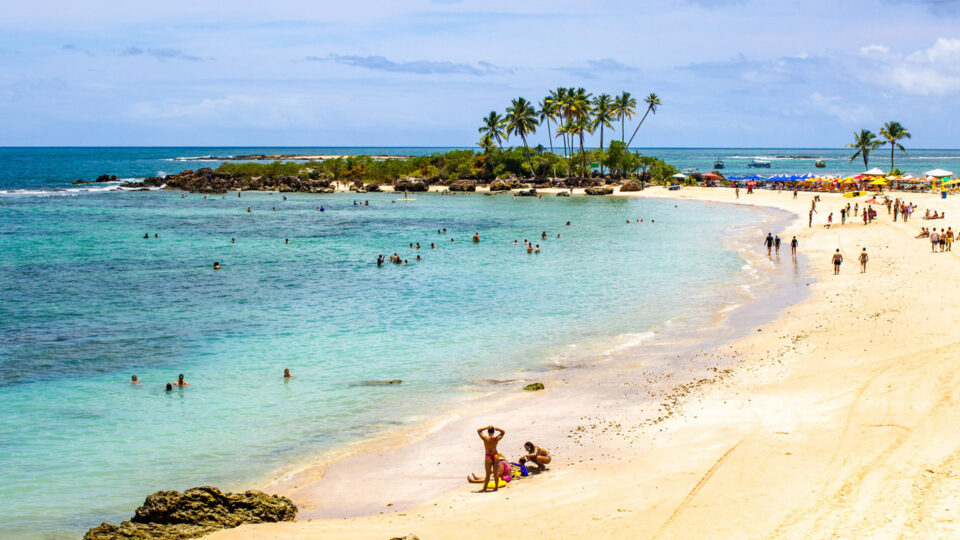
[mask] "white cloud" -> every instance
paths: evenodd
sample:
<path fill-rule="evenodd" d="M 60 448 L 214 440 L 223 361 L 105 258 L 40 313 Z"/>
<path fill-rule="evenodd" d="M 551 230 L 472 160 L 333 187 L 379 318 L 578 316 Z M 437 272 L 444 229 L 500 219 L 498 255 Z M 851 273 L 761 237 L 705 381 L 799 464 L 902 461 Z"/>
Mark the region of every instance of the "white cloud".
<path fill-rule="evenodd" d="M 904 92 L 922 95 L 944 95 L 960 91 L 960 39 L 938 38 L 932 46 L 906 55 L 894 55 L 882 60 L 878 67 L 881 78 L 878 82 L 892 83 Z"/>
<path fill-rule="evenodd" d="M 869 56 L 874 55 L 884 55 L 889 54 L 890 50 L 888 46 L 877 44 L 871 44 L 871 45 L 860 47 L 859 51 L 861 55 Z"/>
<path fill-rule="evenodd" d="M 868 123 L 873 121 L 873 115 L 867 108 L 861 105 L 857 106 L 847 106 L 842 103 L 842 99 L 837 96 L 827 96 L 818 91 L 814 91 L 809 98 L 810 103 L 815 109 L 848 123 Z"/>

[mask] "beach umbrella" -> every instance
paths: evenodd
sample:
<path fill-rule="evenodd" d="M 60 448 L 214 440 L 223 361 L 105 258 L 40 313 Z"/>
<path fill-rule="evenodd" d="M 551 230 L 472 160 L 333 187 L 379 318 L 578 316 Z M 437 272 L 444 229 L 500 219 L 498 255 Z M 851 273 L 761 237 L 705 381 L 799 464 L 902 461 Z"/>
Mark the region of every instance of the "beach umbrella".
<path fill-rule="evenodd" d="M 884 176 L 885 172 L 879 168 L 875 167 L 863 173 L 864 175 L 871 176 Z"/>
<path fill-rule="evenodd" d="M 723 178 L 721 175 L 713 172 L 709 172 L 702 175 L 702 178 L 706 179 L 715 180 L 722 180 Z"/>
<path fill-rule="evenodd" d="M 880 186 L 887 185 L 887 182 L 880 178 L 878 178 L 870 182 L 870 185 Z"/>
<path fill-rule="evenodd" d="M 676 173 L 678 174 L 672 175 L 672 178 L 683 179 L 689 178 L 688 177 L 688 176 L 684 174 L 680 173 Z"/>
<path fill-rule="evenodd" d="M 953 172 L 938 168 L 927 172 L 923 174 L 928 177 L 939 178 L 947 177 L 951 177 L 955 174 Z"/>

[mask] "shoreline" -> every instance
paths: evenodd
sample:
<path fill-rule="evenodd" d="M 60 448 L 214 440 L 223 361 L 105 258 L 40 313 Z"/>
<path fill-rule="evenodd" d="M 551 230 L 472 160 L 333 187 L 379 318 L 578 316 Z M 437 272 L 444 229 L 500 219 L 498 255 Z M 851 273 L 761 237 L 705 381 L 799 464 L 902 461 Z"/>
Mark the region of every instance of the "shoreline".
<path fill-rule="evenodd" d="M 947 428 L 959 418 L 948 405 L 960 399 L 955 389 L 960 378 L 960 354 L 953 353 L 951 330 L 931 321 L 949 321 L 960 312 L 957 300 L 939 301 L 933 314 L 923 306 L 924 290 L 944 291 L 959 260 L 952 254 L 929 255 L 929 242 L 913 239 L 915 229 L 945 222 L 892 223 L 881 207 L 879 222 L 866 227 L 856 222 L 826 230 L 820 222 L 812 229 L 794 221 L 785 232 L 799 236 L 801 253 L 816 262 L 810 296 L 752 334 L 706 354 L 733 354 L 738 364 L 719 381 L 685 388 L 683 410 L 635 440 L 618 433 L 600 433 L 595 439 L 594 459 L 579 463 L 553 462 L 551 474 L 510 487 L 504 496 L 479 496 L 463 488 L 408 511 L 353 519 L 299 521 L 292 524 L 247 526 L 217 533 L 214 538 L 265 538 L 280 535 L 305 538 L 376 538 L 413 532 L 424 537 L 478 538 L 497 524 L 522 520 L 523 530 L 503 537 L 633 537 L 774 536 L 796 538 L 834 535 L 893 536 L 906 532 L 939 536 L 958 532 L 948 508 L 960 490 L 954 471 L 960 471 L 960 438 Z M 789 193 L 761 192 L 742 198 L 740 204 L 778 207 L 799 214 L 813 196 L 806 192 L 794 203 Z M 865 277 L 848 261 L 840 277 L 833 277 L 825 260 L 839 246 L 851 261 L 861 245 L 869 247 L 873 259 Z M 686 188 L 678 192 L 659 191 L 670 198 L 733 202 L 733 190 Z M 958 202 L 911 193 L 910 200 L 956 213 Z M 827 210 L 846 202 L 837 195 L 823 194 L 820 209 Z M 929 276 L 922 287 L 908 282 L 920 271 Z M 535 505 L 541 519 L 533 523 L 523 517 Z"/>
<path fill-rule="evenodd" d="M 273 474 L 274 478 L 259 485 L 263 490 L 289 496 L 302 507 L 298 519 L 358 517 L 407 510 L 449 493 L 461 491 L 464 483 L 456 471 L 477 470 L 474 456 L 464 448 L 463 427 L 470 423 L 467 419 L 492 415 L 508 416 L 505 411 L 518 409 L 534 414 L 537 408 L 551 408 L 559 418 L 573 410 L 563 405 L 591 384 L 610 385 L 610 373 L 647 371 L 646 378 L 667 381 L 662 387 L 655 383 L 646 391 L 658 393 L 664 401 L 650 398 L 642 404 L 648 422 L 660 422 L 650 411 L 662 406 L 680 386 L 702 380 L 695 378 L 730 366 L 703 365 L 687 373 L 674 373 L 679 368 L 670 360 L 678 354 L 692 356 L 733 342 L 760 324 L 771 323 L 781 311 L 801 300 L 805 291 L 789 291 L 778 296 L 774 289 L 796 279 L 785 271 L 757 275 L 756 268 L 768 261 L 753 241 L 760 229 L 783 230 L 799 218 L 792 213 L 759 208 L 744 211 L 753 217 L 735 227 L 724 243 L 746 261 L 737 282 L 744 290 L 734 304 L 717 301 L 705 314 L 685 316 L 644 332 L 651 335 L 638 343 L 616 345 L 599 352 L 578 355 L 573 365 L 528 367 L 503 376 L 512 384 L 508 389 L 499 384 L 462 388 L 464 394 L 452 400 L 440 415 L 408 424 L 324 453 Z M 342 496 L 352 484 L 376 482 L 378 476 L 416 477 L 417 488 L 388 486 L 367 500 Z M 440 472 L 430 473 L 427 465 L 416 460 L 431 447 L 442 447 L 464 458 L 443 463 Z M 534 380 L 546 383 L 549 392 L 529 393 L 517 388 Z M 541 431 L 542 436 L 556 441 L 568 436 L 567 426 Z M 562 445 L 565 459 L 595 460 L 589 451 L 578 455 Z M 391 462 L 387 468 L 369 467 L 369 462 Z M 543 397 L 560 388 L 562 397 Z M 746 268 L 754 268 L 754 275 L 748 275 Z M 502 449 L 509 456 L 514 451 Z"/>

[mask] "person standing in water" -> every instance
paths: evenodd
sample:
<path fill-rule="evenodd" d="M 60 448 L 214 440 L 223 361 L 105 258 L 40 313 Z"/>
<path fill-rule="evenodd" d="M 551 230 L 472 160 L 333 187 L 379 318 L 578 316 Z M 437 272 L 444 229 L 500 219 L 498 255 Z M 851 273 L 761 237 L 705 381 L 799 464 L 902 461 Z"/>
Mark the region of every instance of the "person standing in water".
<path fill-rule="evenodd" d="M 492 475 L 494 479 L 493 484 L 493 490 L 498 492 L 498 479 L 496 473 L 499 463 L 497 446 L 499 442 L 503 437 L 505 433 L 502 429 L 490 425 L 478 429 L 477 432 L 484 445 L 485 459 L 484 457 L 485 479 L 481 492 L 488 492 L 488 485 Z"/>
<path fill-rule="evenodd" d="M 776 254 L 779 254 L 780 244 L 781 246 L 781 240 L 779 236 L 776 236 L 774 241 L 775 251 Z"/>
<path fill-rule="evenodd" d="M 840 270 L 841 265 L 843 261 L 843 257 L 838 248 L 832 258 L 832 262 L 834 267 L 834 275 L 838 275 Z"/>
<path fill-rule="evenodd" d="M 791 241 L 791 254 L 795 257 L 796 253 L 798 245 L 798 241 L 796 237 L 794 236 Z"/>
<path fill-rule="evenodd" d="M 768 236 L 766 237 L 764 241 L 764 245 L 766 246 L 768 252 L 768 256 L 770 256 L 774 242 L 773 234 L 769 233 L 768 232 Z"/>
<path fill-rule="evenodd" d="M 473 243 L 478 243 L 480 242 L 480 238 L 478 233 L 475 233 L 473 237 Z"/>
<path fill-rule="evenodd" d="M 289 379 L 293 377 L 288 368 L 285 368 L 283 374 L 283 379 Z"/>
<path fill-rule="evenodd" d="M 866 269 L 867 263 L 869 259 L 866 248 L 863 249 L 859 257 L 859 261 L 861 265 L 861 273 L 865 273 Z"/>
<path fill-rule="evenodd" d="M 139 384 L 139 380 L 136 374 L 133 374 L 131 380 L 131 384 L 135 384 L 133 385 Z"/>
<path fill-rule="evenodd" d="M 178 379 L 176 383 L 172 383 L 176 386 L 180 386 L 181 387 L 189 385 L 184 379 L 184 373 L 183 375 L 182 373 L 178 375 Z"/>

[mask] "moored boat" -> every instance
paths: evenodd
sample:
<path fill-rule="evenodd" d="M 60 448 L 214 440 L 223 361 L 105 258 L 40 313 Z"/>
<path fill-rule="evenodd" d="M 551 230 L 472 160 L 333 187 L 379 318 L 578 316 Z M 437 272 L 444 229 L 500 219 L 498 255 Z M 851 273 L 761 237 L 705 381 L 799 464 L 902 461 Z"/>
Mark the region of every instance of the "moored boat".
<path fill-rule="evenodd" d="M 771 162 L 766 160 L 753 159 L 746 165 L 751 168 L 771 168 Z"/>

